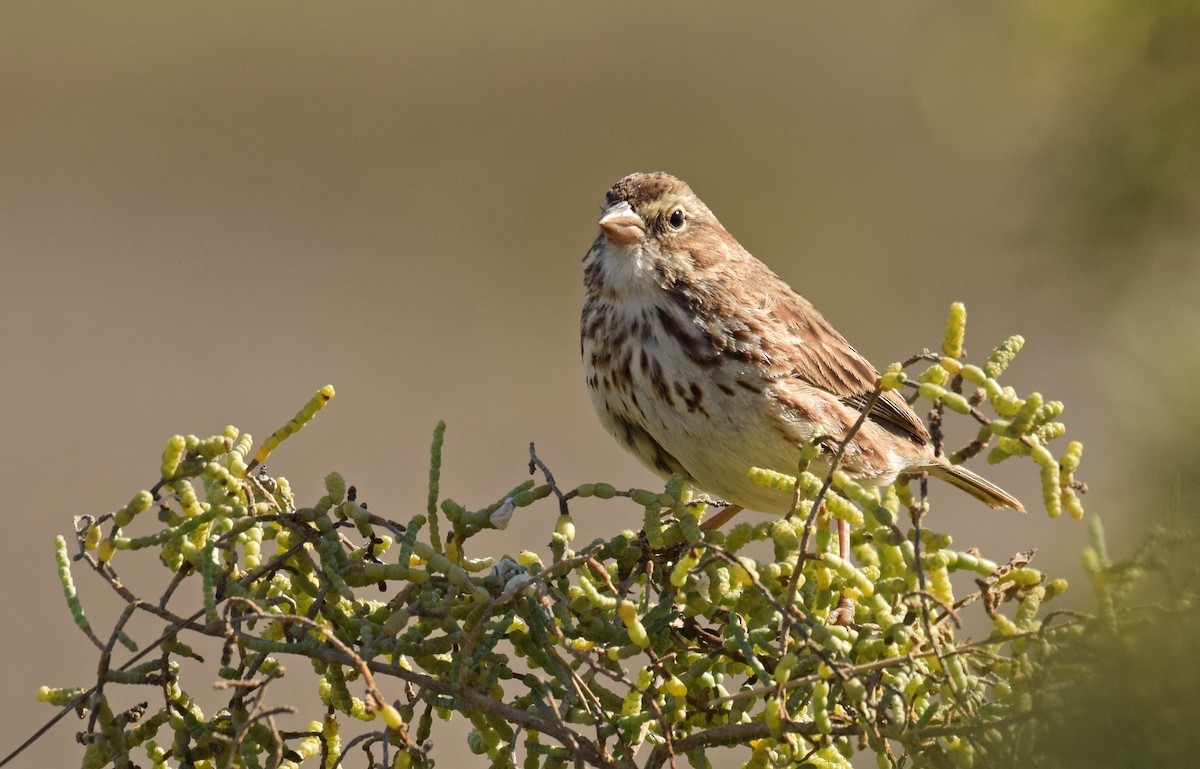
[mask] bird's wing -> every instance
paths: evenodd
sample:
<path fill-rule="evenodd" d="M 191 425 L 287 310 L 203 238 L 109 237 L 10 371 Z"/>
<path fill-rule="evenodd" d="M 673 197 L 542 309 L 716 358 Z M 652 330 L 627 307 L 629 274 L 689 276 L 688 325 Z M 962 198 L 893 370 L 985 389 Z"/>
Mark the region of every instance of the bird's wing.
<path fill-rule="evenodd" d="M 771 291 L 773 307 L 767 308 L 777 324 L 786 331 L 770 353 L 774 367 L 783 377 L 794 377 L 829 393 L 848 406 L 861 411 L 870 399 L 879 377 L 877 370 L 838 333 L 823 315 L 779 278 L 772 275 L 779 282 Z M 882 394 L 871 407 L 868 418 L 924 444 L 931 440 L 928 430 L 898 391 L 889 391 Z"/>

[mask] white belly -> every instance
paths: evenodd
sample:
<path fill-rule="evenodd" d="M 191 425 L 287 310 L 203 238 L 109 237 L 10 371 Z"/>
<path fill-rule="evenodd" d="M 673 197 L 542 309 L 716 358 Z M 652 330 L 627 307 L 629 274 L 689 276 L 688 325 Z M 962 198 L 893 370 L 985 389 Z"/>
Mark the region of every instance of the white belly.
<path fill-rule="evenodd" d="M 751 510 L 782 514 L 791 508 L 792 495 L 755 484 L 747 475 L 751 467 L 763 467 L 795 475 L 801 458 L 798 447 L 783 436 L 769 410 L 776 405 L 764 394 L 739 385 L 737 381 L 755 382 L 756 372 L 727 363 L 716 366 L 701 366 L 687 356 L 683 347 L 655 338 L 634 344 L 628 373 L 633 386 L 625 389 L 599 386 L 591 388 L 592 403 L 605 426 L 623 443 L 624 421 L 638 425 L 686 470 L 688 480 L 701 490 Z M 590 367 L 593 346 L 585 338 L 583 356 L 589 382 L 610 373 Z M 643 463 L 661 476 L 670 475 L 655 465 L 652 454 L 630 447 Z M 642 367 L 640 358 L 643 347 L 650 365 Z"/>

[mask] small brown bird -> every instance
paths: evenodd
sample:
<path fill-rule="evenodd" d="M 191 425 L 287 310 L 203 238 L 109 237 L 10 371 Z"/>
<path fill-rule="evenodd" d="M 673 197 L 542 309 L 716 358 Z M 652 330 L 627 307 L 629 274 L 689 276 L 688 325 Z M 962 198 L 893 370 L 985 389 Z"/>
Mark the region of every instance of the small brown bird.
<path fill-rule="evenodd" d="M 646 466 L 663 478 L 677 472 L 688 484 L 732 503 L 725 520 L 742 507 L 780 515 L 791 510 L 791 494 L 758 486 L 747 475 L 753 465 L 795 475 L 800 459 L 800 444 L 816 435 L 841 440 L 862 413 L 880 374 L 831 325 L 821 313 L 739 244 L 684 182 L 664 173 L 635 173 L 619 181 L 606 193 L 598 236 L 582 261 L 586 291 L 581 320 L 581 350 L 592 402 L 605 428 Z M 861 483 L 885 487 L 899 476 L 927 472 L 961 489 L 994 508 L 1024 509 L 1017 499 L 985 479 L 934 454 L 929 431 L 897 391 L 879 397 L 846 450 L 840 466 Z M 828 453 L 809 467 L 819 475 L 828 471 Z"/>

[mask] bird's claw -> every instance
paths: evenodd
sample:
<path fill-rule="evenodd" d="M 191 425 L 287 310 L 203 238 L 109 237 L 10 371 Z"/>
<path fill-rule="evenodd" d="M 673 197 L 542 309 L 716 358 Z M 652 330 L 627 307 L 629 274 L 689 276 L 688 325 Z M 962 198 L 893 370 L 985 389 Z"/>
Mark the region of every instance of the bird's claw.
<path fill-rule="evenodd" d="M 853 602 L 847 596 L 840 596 L 837 606 L 829 616 L 828 620 L 831 625 L 848 626 L 853 625 L 855 613 Z"/>

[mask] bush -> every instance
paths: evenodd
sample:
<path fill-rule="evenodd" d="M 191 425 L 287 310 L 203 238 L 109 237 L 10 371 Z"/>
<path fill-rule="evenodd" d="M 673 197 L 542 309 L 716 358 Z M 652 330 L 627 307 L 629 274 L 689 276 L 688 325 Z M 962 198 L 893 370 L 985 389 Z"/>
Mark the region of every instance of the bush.
<path fill-rule="evenodd" d="M 80 520 L 74 543 L 58 538 L 59 573 L 78 627 L 103 651 L 97 681 L 91 689 L 42 688 L 41 700 L 86 712 L 84 767 L 127 767 L 140 751 L 154 766 L 335 766 L 357 744 L 371 766 L 431 766 L 434 716 L 470 719 L 469 748 L 495 766 L 660 766 L 681 760 L 702 768 L 723 748 L 746 745 L 745 765 L 847 766 L 854 752 L 873 752 L 881 766 L 970 766 L 1005 757 L 1038 739 L 1038 706 L 1049 677 L 1067 675 L 1049 660 L 1098 622 L 1080 614 L 1043 610 L 1067 586 L 1031 566 L 1032 553 L 1003 558 L 953 548 L 950 537 L 927 527 L 923 480 L 875 493 L 835 469 L 825 478 L 754 471 L 762 483 L 796 490 L 793 515 L 713 532 L 700 527 L 706 506 L 673 478 L 663 490 L 622 489 L 600 482 L 561 488 L 530 446 L 530 479 L 474 511 L 440 495 L 439 480 L 444 424 L 434 430 L 427 511 L 404 522 L 377 515 L 336 472 L 325 478 L 326 495 L 307 507 L 296 502 L 286 479 L 261 472 L 263 459 L 334 397 L 328 386 L 251 458 L 252 439 L 232 426 L 210 438 L 176 435 L 167 442 L 156 483 L 113 514 Z M 923 353 L 885 372 L 878 389 L 904 387 L 931 403 L 935 437 L 947 410 L 976 422 L 977 436 L 951 456 L 957 462 L 987 450 L 990 462 L 1025 455 L 1038 467 L 1048 514 L 1082 516 L 1075 474 L 1082 448 L 1071 442 L 1056 459 L 1048 447 L 1064 433 L 1061 403 L 1017 394 L 996 381 L 1023 343 L 1019 336 L 1004 341 L 980 367 L 962 361 L 964 310 L 953 307 L 941 355 Z M 490 558 L 471 554 L 475 534 L 506 527 L 515 510 L 534 504 L 557 505 L 559 515 L 546 550 Z M 290 657 L 310 661 L 319 699 L 306 732 L 279 730 L 269 691 Z M 570 503 L 587 496 L 642 508 L 644 528 L 576 544 Z M 213 672 L 230 696 L 217 712 L 203 713 L 180 672 L 193 635 L 221 639 L 224 651 Z M 106 635 L 93 631 L 71 585 L 73 559 L 116 588 L 128 606 Z M 152 554 L 175 575 L 165 596 L 144 599 L 117 576 L 121 561 Z M 138 649 L 123 629 L 138 612 L 163 622 L 161 636 L 117 668 L 110 654 L 117 643 Z M 123 711 L 112 703 L 123 687 L 150 684 L 159 690 L 154 702 Z M 203 609 L 192 612 L 171 607 L 171 595 L 187 581 L 202 585 Z M 850 523 L 853 562 L 838 558 L 829 530 L 833 518 Z M 983 617 L 991 633 L 977 642 L 959 636 L 967 612 Z M 347 719 L 378 724 L 345 741 L 338 735 Z M 973 590 L 956 596 L 950 578 L 956 571 L 974 576 Z M 854 610 L 851 625 L 830 622 L 838 605 Z M 927 366 L 912 383 L 903 372 L 919 364 Z"/>

